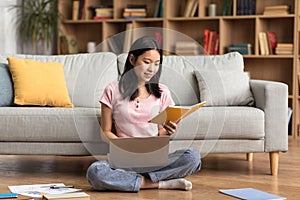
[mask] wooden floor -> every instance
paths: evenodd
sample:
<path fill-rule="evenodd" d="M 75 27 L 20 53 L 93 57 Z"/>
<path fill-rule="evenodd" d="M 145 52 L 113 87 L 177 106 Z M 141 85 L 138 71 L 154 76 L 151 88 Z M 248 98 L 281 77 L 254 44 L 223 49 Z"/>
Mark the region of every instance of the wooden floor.
<path fill-rule="evenodd" d="M 260 153 L 255 153 L 253 162 L 245 161 L 245 154 L 221 154 L 209 155 L 202 159 L 203 165 L 202 170 L 198 173 L 187 178 L 189 180 L 193 182 L 193 188 L 191 191 L 167 190 L 143 190 L 137 193 L 109 192 L 99 192 L 93 191 L 85 178 L 85 173 L 88 166 L 94 161 L 94 157 L 44 156 L 11 156 L 13 155 L 0 156 L 0 193 L 9 192 L 8 185 L 37 184 L 59 182 L 67 184 L 71 184 L 91 195 L 91 200 L 118 199 L 138 200 L 161 199 L 183 200 L 187 199 L 216 200 L 220 199 L 225 200 L 236 199 L 219 193 L 219 189 L 241 188 L 250 187 L 284 196 L 289 200 L 296 200 L 300 199 L 300 140 L 290 140 L 288 153 L 280 153 L 279 175 L 276 177 L 270 175 L 268 154 Z"/>

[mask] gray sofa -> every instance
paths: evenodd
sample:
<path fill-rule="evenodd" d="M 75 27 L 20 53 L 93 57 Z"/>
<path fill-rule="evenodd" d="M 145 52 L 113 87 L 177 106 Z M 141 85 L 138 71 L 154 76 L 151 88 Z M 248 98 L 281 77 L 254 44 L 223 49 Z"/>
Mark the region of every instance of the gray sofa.
<path fill-rule="evenodd" d="M 177 132 L 171 140 L 170 151 L 187 147 L 193 147 L 200 150 L 202 156 L 211 153 L 246 153 L 250 155 L 256 152 L 270 152 L 271 174 L 276 175 L 278 171 L 278 164 L 279 152 L 284 152 L 288 150 L 288 123 L 287 119 L 288 99 L 288 86 L 283 83 L 259 80 L 249 80 L 243 70 L 243 57 L 236 52 L 223 55 L 213 56 L 164 56 L 161 82 L 169 87 L 176 104 L 189 105 L 205 100 L 209 104 L 181 121 Z M 119 75 L 122 71 L 126 56 L 106 52 L 86 54 L 45 56 L 33 55 L 12 55 L 16 57 L 32 59 L 43 61 L 53 61 L 63 63 L 67 88 L 74 107 L 70 108 L 27 106 L 19 106 L 15 105 L 0 107 L 0 154 L 33 154 L 66 155 L 93 155 L 106 154 L 109 146 L 101 140 L 99 120 L 100 116 L 100 106 L 98 100 L 107 84 L 118 79 Z M 0 63 L 7 63 L 7 55 L 1 55 Z"/>

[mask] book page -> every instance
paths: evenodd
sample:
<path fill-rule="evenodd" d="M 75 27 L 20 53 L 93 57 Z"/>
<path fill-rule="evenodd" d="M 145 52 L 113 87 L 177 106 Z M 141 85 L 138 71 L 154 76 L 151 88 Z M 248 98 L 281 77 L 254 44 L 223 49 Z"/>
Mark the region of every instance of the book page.
<path fill-rule="evenodd" d="M 148 122 L 152 123 L 163 124 L 169 125 L 170 120 L 171 121 L 177 123 L 182 119 L 187 116 L 194 112 L 207 103 L 205 101 L 191 106 L 170 106 L 168 107 L 163 111 L 157 115 Z"/>

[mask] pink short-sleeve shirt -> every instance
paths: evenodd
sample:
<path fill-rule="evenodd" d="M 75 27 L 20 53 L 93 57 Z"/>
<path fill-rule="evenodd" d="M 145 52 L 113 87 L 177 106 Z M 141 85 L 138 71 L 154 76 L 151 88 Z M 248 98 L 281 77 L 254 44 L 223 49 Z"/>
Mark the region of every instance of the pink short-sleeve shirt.
<path fill-rule="evenodd" d="M 141 99 L 137 98 L 133 101 L 129 101 L 129 98 L 124 99 L 119 91 L 119 87 L 118 82 L 112 82 L 106 87 L 102 96 L 99 101 L 107 106 L 112 109 L 113 117 L 118 137 L 140 137 L 157 136 L 158 132 L 158 125 L 153 123 L 147 122 L 153 117 L 170 105 L 174 105 L 170 92 L 166 86 L 162 84 L 158 84 L 161 90 L 161 98 L 157 98 L 153 95 L 151 95 L 145 99 Z"/>

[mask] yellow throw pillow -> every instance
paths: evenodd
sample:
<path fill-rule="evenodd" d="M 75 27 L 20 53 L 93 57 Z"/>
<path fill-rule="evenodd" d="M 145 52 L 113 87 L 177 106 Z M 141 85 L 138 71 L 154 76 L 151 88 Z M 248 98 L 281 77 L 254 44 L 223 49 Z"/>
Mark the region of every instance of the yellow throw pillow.
<path fill-rule="evenodd" d="M 14 103 L 18 105 L 32 105 L 43 106 L 66 107 L 73 107 L 73 105 L 68 94 L 64 75 L 63 66 L 61 63 L 53 62 L 42 62 L 34 60 L 17 58 L 13 57 L 8 57 L 9 66 L 11 73 L 14 85 Z"/>

